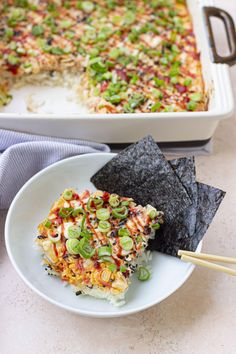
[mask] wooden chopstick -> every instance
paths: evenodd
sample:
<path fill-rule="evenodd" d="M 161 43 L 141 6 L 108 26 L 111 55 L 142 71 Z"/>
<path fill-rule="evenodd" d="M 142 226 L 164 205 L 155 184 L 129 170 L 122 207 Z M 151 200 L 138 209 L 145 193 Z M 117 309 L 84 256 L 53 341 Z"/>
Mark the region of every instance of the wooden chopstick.
<path fill-rule="evenodd" d="M 205 267 L 218 271 L 220 271 L 231 275 L 236 276 L 236 270 L 217 264 L 207 261 L 209 260 L 213 261 L 217 261 L 225 263 L 236 264 L 236 259 L 234 258 L 219 256 L 209 254 L 199 253 L 192 252 L 183 250 L 179 250 L 177 254 L 181 256 L 181 260 Z"/>
<path fill-rule="evenodd" d="M 210 254 L 193 252 L 190 251 L 180 250 L 178 251 L 178 255 L 182 256 L 183 255 L 191 256 L 193 257 L 202 259 L 212 261 L 226 263 L 232 264 L 236 264 L 236 258 L 221 256 L 214 255 Z"/>

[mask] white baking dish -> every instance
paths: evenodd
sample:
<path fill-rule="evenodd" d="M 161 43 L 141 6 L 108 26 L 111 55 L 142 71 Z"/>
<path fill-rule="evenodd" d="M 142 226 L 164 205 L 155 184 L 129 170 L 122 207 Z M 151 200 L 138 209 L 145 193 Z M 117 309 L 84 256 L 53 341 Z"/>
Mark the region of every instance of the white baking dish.
<path fill-rule="evenodd" d="M 214 51 L 211 29 L 207 23 L 203 10 L 204 6 L 214 6 L 213 0 L 188 0 L 188 7 L 193 20 L 195 33 L 197 40 L 198 48 L 201 53 L 201 58 L 205 85 L 209 95 L 209 109 L 205 112 L 162 113 L 124 114 L 88 114 L 83 106 L 79 107 L 72 102 L 68 102 L 65 98 L 68 94 L 68 90 L 64 88 L 53 88 L 25 87 L 15 92 L 13 101 L 0 114 L 0 128 L 18 130 L 33 133 L 63 137 L 78 138 L 110 143 L 123 143 L 132 142 L 147 134 L 151 134 L 157 142 L 203 141 L 211 138 L 220 120 L 227 118 L 233 113 L 234 107 L 233 96 L 229 74 L 229 68 L 226 62 L 232 65 L 235 60 L 235 30 L 229 17 L 224 11 L 210 14 L 219 17 L 223 20 L 228 31 L 231 44 L 231 55 L 225 58 L 219 57 Z M 39 109 L 39 113 L 27 113 L 24 97 L 35 91 L 47 103 Z M 212 51 L 210 50 L 209 39 L 211 40 Z"/>

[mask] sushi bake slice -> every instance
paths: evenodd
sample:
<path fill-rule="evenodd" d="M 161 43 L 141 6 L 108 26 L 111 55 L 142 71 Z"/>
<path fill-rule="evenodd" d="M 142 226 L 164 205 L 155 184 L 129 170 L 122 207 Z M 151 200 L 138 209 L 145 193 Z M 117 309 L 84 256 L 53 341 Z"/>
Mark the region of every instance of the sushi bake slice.
<path fill-rule="evenodd" d="M 148 205 L 144 207 L 135 204 L 133 199 L 120 196 L 99 190 L 91 194 L 88 190 L 79 195 L 75 190 L 67 189 L 62 194 L 59 200 L 54 203 L 47 218 L 38 226 L 39 235 L 36 240 L 37 244 L 41 247 L 43 254 L 43 262 L 48 274 L 56 275 L 73 286 L 77 294 L 87 294 L 99 298 L 105 298 L 114 304 L 121 304 L 130 283 L 130 277 L 137 266 L 139 258 L 144 253 L 150 238 L 163 222 L 163 213 Z"/>

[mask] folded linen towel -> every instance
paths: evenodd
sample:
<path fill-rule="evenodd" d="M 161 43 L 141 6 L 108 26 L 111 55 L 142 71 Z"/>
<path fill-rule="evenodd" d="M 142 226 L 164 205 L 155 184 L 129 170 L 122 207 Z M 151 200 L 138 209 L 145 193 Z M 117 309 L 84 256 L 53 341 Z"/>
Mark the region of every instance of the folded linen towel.
<path fill-rule="evenodd" d="M 65 158 L 81 154 L 100 152 L 110 152 L 108 145 L 74 139 L 69 139 L 55 138 L 44 136 L 33 135 L 24 133 L 0 129 L 0 209 L 4 209 L 8 208 L 15 195 L 28 179 L 42 169 L 55 162 Z"/>

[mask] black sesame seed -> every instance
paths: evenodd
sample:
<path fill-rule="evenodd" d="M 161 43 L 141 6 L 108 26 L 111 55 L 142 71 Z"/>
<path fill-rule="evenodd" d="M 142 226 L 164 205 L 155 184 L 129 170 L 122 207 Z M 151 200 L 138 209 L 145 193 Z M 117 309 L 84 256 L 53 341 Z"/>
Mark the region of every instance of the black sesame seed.
<path fill-rule="evenodd" d="M 14 30 L 14 36 L 21 36 L 22 35 L 22 31 L 16 30 Z"/>
<path fill-rule="evenodd" d="M 53 39 L 54 38 L 48 38 L 47 40 L 47 44 L 50 45 L 52 45 Z"/>
<path fill-rule="evenodd" d="M 151 230 L 151 228 L 150 227 L 146 225 L 145 227 L 144 225 L 144 232 L 143 230 L 144 235 L 146 235 L 150 234 Z"/>
<path fill-rule="evenodd" d="M 85 16 L 81 18 L 78 16 L 77 17 L 77 23 L 85 22 L 87 20 L 88 16 Z"/>
<path fill-rule="evenodd" d="M 117 230 L 112 230 L 110 234 L 110 237 L 114 237 L 117 236 L 117 232 L 118 234 Z"/>
<path fill-rule="evenodd" d="M 40 235 L 36 237 L 39 239 L 44 239 L 48 237 L 44 235 Z"/>
<path fill-rule="evenodd" d="M 71 256 L 75 259 L 81 258 L 80 257 L 79 253 L 78 255 L 73 255 Z"/>
<path fill-rule="evenodd" d="M 119 224 L 119 226 L 123 226 L 124 225 L 126 221 L 120 221 Z"/>

